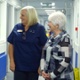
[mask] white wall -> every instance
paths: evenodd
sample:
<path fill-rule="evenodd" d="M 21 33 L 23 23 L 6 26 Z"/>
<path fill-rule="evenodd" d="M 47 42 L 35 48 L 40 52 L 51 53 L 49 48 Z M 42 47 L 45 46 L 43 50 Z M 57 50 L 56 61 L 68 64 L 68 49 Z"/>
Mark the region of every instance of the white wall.
<path fill-rule="evenodd" d="M 7 5 L 6 1 L 5 1 L 1 3 L 0 2 L 1 7 L 0 11 L 1 9 L 0 16 L 1 19 L 0 24 L 0 41 L 5 40 L 6 40 L 6 23 L 7 25 L 6 20 L 6 14 L 5 14 L 7 11 L 6 5 Z M 4 27 L 3 28 L 3 26 L 4 26 Z"/>
<path fill-rule="evenodd" d="M 21 8 L 19 6 L 21 6 L 21 2 L 19 0 L 2 0 L 2 1 L 0 1 L 0 46 L 3 45 L 4 43 L 6 43 L 7 34 L 6 34 L 8 31 L 5 31 L 10 29 L 11 32 L 11 28 L 13 28 L 14 25 L 15 15 L 14 14 L 15 13 L 15 7 L 17 10 L 21 10 L 19 8 Z M 11 8 L 10 12 L 8 12 L 10 10 L 8 9 L 9 7 L 6 6 L 9 4 L 11 5 L 10 8 Z M 18 14 L 19 12 L 18 11 L 16 17 L 19 17 L 19 15 Z M 10 25 L 9 29 L 7 29 L 8 25 Z M 7 21 L 8 23 L 11 23 L 7 25 Z M 4 51 L 6 50 L 3 47 Z M 2 48 L 0 48 L 0 52 Z M 19 19 L 17 20 L 18 23 Z M 9 16 L 11 16 L 9 17 Z M 10 20 L 8 21 L 8 20 Z M 9 22 L 9 21 L 11 21 Z M 8 11 L 7 10 L 8 10 Z"/>
<path fill-rule="evenodd" d="M 14 12 L 15 10 L 14 14 L 15 18 L 14 19 L 14 24 L 16 24 L 20 22 L 20 9 L 16 9 L 15 7 L 15 9 Z"/>
<path fill-rule="evenodd" d="M 19 15 L 20 17 L 20 6 L 21 6 L 20 2 L 17 1 L 19 0 L 10 0 L 12 1 L 8 0 L 7 5 L 7 27 L 6 25 L 7 29 L 7 36 L 6 36 L 7 38 L 14 27 L 15 24 L 20 22 Z M 8 67 L 8 72 L 10 72 L 9 65 L 9 59 L 8 57 L 8 62 L 7 69 Z M 8 43 L 7 45 L 6 49 L 8 47 Z M 6 52 L 8 53 L 7 49 Z"/>
<path fill-rule="evenodd" d="M 67 31 L 70 35 L 71 37 L 70 31 L 71 33 L 70 29 L 71 31 L 71 15 L 66 15 L 67 19 L 66 29 Z"/>
<path fill-rule="evenodd" d="M 0 53 L 7 51 L 6 50 L 5 46 L 6 48 L 6 43 L 5 45 L 6 41 L 6 25 L 7 23 L 6 18 L 6 14 L 5 14 L 7 11 L 7 7 L 6 9 L 7 4 L 6 1 L 2 2 L 0 4 Z"/>
<path fill-rule="evenodd" d="M 79 61 L 80 57 L 80 7 L 79 9 L 80 5 L 80 0 L 74 0 L 74 2 L 72 10 L 72 17 L 71 18 L 73 23 L 72 24 L 71 32 L 72 36 L 73 43 L 74 55 L 73 61 L 74 61 L 73 65 L 75 68 L 76 61 L 75 63 L 76 57 L 75 56 L 76 52 L 75 54 L 76 51 L 78 56 L 77 59 L 78 61 L 77 66 L 79 69 L 80 67 L 80 59 Z M 78 31 L 75 30 L 76 27 L 78 27 Z"/>
<path fill-rule="evenodd" d="M 6 27 L 7 21 L 6 16 L 8 16 L 4 13 L 7 13 L 7 9 L 6 5 L 7 7 L 7 2 L 5 0 L 4 2 L 0 2 L 0 54 L 3 54 L 1 53 L 6 52 Z M 4 74 L 4 73 L 5 72 L 1 73 Z M 5 63 L 4 61 L 3 63 Z M 1 65 L 1 64 L 0 63 L 0 65 Z"/>
<path fill-rule="evenodd" d="M 13 28 L 15 24 L 16 23 L 20 22 L 19 17 L 19 13 L 21 5 L 20 1 L 18 0 L 4 0 L 1 2 L 0 0 L 0 54 L 4 52 L 8 53 L 7 50 L 7 38 Z M 7 65 L 9 66 L 9 64 Z M 9 61 L 9 60 L 8 59 L 8 61 Z M 0 63 L 0 65 L 1 65 L 1 64 Z M 10 67 L 8 67 L 8 68 L 9 68 Z M 9 72 L 9 69 L 8 70 Z"/>

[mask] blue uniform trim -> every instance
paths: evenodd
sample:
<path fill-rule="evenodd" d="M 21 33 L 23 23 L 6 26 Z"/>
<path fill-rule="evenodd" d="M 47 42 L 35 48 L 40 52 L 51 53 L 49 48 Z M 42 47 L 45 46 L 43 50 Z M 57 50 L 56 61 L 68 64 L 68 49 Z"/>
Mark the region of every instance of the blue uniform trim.
<path fill-rule="evenodd" d="M 0 80 L 4 80 L 3 79 L 6 75 L 6 70 L 7 72 L 6 68 L 7 70 L 6 66 L 7 68 L 7 56 L 5 52 L 1 53 L 0 54 Z"/>

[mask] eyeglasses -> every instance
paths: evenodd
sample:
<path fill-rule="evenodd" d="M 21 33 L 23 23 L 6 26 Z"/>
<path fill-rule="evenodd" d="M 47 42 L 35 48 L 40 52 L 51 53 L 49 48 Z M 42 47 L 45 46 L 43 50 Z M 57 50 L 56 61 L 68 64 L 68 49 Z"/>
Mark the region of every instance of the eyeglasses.
<path fill-rule="evenodd" d="M 22 39 L 26 40 L 26 32 L 23 32 L 23 34 Z"/>

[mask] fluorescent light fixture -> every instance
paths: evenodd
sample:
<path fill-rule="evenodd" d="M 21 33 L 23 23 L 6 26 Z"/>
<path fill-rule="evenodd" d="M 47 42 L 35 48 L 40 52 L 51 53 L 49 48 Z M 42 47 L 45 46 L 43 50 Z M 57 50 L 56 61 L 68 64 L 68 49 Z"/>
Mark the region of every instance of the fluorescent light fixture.
<path fill-rule="evenodd" d="M 52 3 L 52 6 L 55 6 L 55 3 Z"/>
<path fill-rule="evenodd" d="M 45 3 L 41 3 L 43 2 L 39 3 L 42 5 L 40 6 L 47 6 L 47 4 Z"/>
<path fill-rule="evenodd" d="M 43 6 L 49 7 L 48 6 L 50 7 L 51 5 L 51 7 L 56 5 L 54 4 L 56 3 L 41 3 L 43 2 L 40 3 L 42 7 Z"/>
<path fill-rule="evenodd" d="M 48 6 L 55 6 L 55 3 L 49 3 Z"/>
<path fill-rule="evenodd" d="M 40 4 L 43 5 L 42 1 Z"/>

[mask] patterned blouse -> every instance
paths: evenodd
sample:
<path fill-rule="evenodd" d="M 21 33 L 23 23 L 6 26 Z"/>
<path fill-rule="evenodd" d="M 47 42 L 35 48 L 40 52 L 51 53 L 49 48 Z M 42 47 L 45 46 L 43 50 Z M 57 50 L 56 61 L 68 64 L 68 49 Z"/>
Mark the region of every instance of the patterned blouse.
<path fill-rule="evenodd" d="M 52 33 L 51 35 L 47 41 L 47 42 L 44 47 L 43 50 L 41 62 L 40 64 L 41 70 L 43 70 L 48 73 L 50 74 L 52 80 L 74 80 L 73 69 L 71 63 L 71 48 L 69 35 L 65 32 L 67 31 L 62 31 L 60 34 L 55 37 L 54 36 Z"/>

